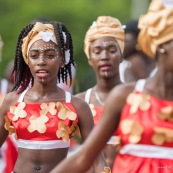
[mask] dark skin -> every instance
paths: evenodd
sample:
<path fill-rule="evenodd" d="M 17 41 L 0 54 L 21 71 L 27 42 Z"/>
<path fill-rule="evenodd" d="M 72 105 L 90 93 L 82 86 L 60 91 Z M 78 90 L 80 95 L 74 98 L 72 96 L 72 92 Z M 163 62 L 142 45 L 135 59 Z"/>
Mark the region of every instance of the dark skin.
<path fill-rule="evenodd" d="M 28 65 L 34 78 L 34 82 L 33 86 L 29 89 L 24 97 L 24 103 L 32 103 L 55 102 L 60 102 L 65 101 L 65 91 L 58 87 L 57 86 L 57 74 L 59 70 L 64 64 L 64 60 L 60 53 L 59 48 L 54 43 L 50 42 L 55 48 L 55 49 L 48 48 L 44 49 L 46 43 L 42 40 L 37 40 L 31 47 L 29 52 Z M 44 173 L 48 173 L 67 156 L 68 148 L 51 149 L 43 150 L 35 150 L 23 148 L 18 148 L 18 158 L 15 165 L 14 170 L 18 173 L 37 173 L 35 172 Z M 75 109 L 77 113 L 79 120 L 79 127 L 83 141 L 88 135 L 93 127 L 93 119 L 91 111 L 89 107 L 82 99 L 72 96 L 71 102 Z M 8 131 L 4 127 L 5 122 L 4 117 L 6 113 L 10 108 L 10 106 L 14 105 L 17 101 L 20 95 L 15 91 L 8 93 L 0 109 L 0 147 L 4 143 L 8 135 Z M 103 169 L 104 165 L 99 165 L 97 171 L 99 172 Z"/>
<path fill-rule="evenodd" d="M 99 123 L 93 130 L 90 135 L 84 143 L 80 151 L 70 158 L 65 160 L 50 173 L 66 173 L 69 168 L 71 173 L 82 173 L 90 166 L 97 155 L 102 149 L 112 134 L 117 129 L 122 110 L 126 102 L 127 96 L 134 90 L 135 84 L 133 83 L 127 83 L 129 84 L 120 85 L 114 88 L 111 92 L 107 98 L 106 103 L 105 109 L 103 113 L 102 117 Z M 165 100 L 173 101 L 173 57 L 172 53 L 173 45 L 173 40 L 162 45 L 158 46 L 157 51 L 157 58 L 156 56 L 158 70 L 155 75 L 151 78 L 147 79 L 143 92 L 148 94 L 154 97 Z M 160 53 L 161 48 L 165 49 L 165 53 Z M 76 162 L 71 165 L 69 163 L 76 159 Z M 113 104 L 117 102 L 119 104 Z M 90 151 L 90 154 L 87 152 Z"/>
<path fill-rule="evenodd" d="M 124 78 L 125 82 L 131 82 L 136 81 L 139 79 L 144 79 L 148 77 L 153 69 L 154 69 L 155 65 L 153 60 L 149 59 L 139 48 L 137 44 L 137 39 L 133 32 L 126 32 L 125 35 L 125 42 L 124 55 L 124 59 L 127 60 L 130 65 L 127 67 L 124 73 Z"/>
<path fill-rule="evenodd" d="M 89 64 L 93 69 L 95 73 L 96 77 L 96 84 L 92 89 L 90 97 L 90 104 L 92 104 L 96 106 L 102 107 L 101 103 L 97 100 L 94 89 L 93 88 L 95 87 L 99 96 L 101 100 L 101 101 L 105 102 L 106 99 L 112 88 L 121 83 L 119 75 L 119 65 L 122 59 L 121 51 L 117 42 L 114 38 L 110 37 L 103 37 L 92 42 L 90 46 L 90 59 L 88 60 Z M 111 168 L 113 167 L 113 163 L 116 155 L 116 145 L 108 144 L 107 144 L 104 149 L 103 151 L 105 158 L 107 162 Z M 83 99 L 85 98 L 86 91 L 83 92 L 76 95 L 77 96 Z M 105 74 L 105 70 L 107 74 L 106 76 Z"/>

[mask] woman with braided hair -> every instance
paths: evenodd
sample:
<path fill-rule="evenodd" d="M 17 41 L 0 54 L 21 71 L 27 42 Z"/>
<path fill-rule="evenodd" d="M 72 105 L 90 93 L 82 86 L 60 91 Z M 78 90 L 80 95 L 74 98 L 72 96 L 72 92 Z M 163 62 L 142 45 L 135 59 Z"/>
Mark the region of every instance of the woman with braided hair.
<path fill-rule="evenodd" d="M 3 144 L 9 134 L 14 134 L 16 139 L 18 150 L 18 158 L 14 168 L 14 172 L 21 173 L 48 173 L 67 156 L 68 149 L 70 145 L 70 138 L 78 127 L 84 141 L 94 125 L 91 111 L 87 103 L 86 103 L 81 99 L 73 96 L 57 86 L 57 79 L 67 83 L 68 76 L 71 82 L 71 67 L 76 65 L 73 58 L 73 48 L 71 35 L 64 24 L 56 22 L 46 22 L 44 23 L 38 22 L 35 24 L 30 24 L 23 29 L 19 35 L 16 50 L 13 73 L 14 77 L 14 86 L 13 91 L 6 95 L 0 110 L 0 147 Z M 95 164 L 97 167 L 96 172 L 100 173 L 106 165 L 105 161 L 101 154 L 98 161 L 99 165 Z"/>

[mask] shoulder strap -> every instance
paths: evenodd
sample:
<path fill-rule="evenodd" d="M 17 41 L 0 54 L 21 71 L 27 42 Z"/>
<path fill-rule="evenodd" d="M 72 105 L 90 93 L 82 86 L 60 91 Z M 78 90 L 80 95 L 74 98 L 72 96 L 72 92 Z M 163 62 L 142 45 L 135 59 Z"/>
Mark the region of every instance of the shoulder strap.
<path fill-rule="evenodd" d="M 23 102 L 24 98 L 25 95 L 29 88 L 28 88 L 22 92 L 18 99 L 18 102 Z"/>
<path fill-rule="evenodd" d="M 71 93 L 66 91 L 65 92 L 66 102 L 70 103 L 71 101 Z"/>
<path fill-rule="evenodd" d="M 147 79 L 141 79 L 137 81 L 135 88 L 136 91 L 142 92 L 144 88 L 146 80 Z"/>
<path fill-rule="evenodd" d="M 91 92 L 92 90 L 92 88 L 91 88 L 87 90 L 85 96 L 85 101 L 89 104 Z"/>
<path fill-rule="evenodd" d="M 0 92 L 4 94 L 8 93 L 7 92 L 8 86 L 8 81 L 6 79 L 2 79 L 0 85 L 1 83 L 1 88 L 0 86 L 1 90 Z"/>

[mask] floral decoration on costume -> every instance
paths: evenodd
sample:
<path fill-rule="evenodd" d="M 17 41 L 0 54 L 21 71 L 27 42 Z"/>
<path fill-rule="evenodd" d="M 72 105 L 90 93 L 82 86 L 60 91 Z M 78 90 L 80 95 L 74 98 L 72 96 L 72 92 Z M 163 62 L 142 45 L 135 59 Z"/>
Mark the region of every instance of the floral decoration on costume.
<path fill-rule="evenodd" d="M 42 103 L 40 106 L 42 110 L 40 111 L 40 115 L 46 115 L 49 111 L 51 115 L 55 115 L 57 111 L 55 108 L 55 103 L 51 102 L 50 104 L 49 102 L 49 106 L 47 103 Z"/>
<path fill-rule="evenodd" d="M 162 120 L 166 120 L 172 122 L 173 122 L 173 107 L 169 106 L 162 108 L 161 111 L 156 115 Z"/>
<path fill-rule="evenodd" d="M 39 117 L 33 115 L 29 118 L 30 124 L 27 129 L 28 129 L 28 130 L 30 133 L 37 130 L 39 133 L 45 133 L 47 128 L 45 124 L 49 119 L 47 116 L 43 115 L 42 115 Z"/>
<path fill-rule="evenodd" d="M 89 106 L 91 110 L 93 116 L 96 116 L 96 110 L 94 109 L 94 105 L 93 104 L 89 104 Z"/>
<path fill-rule="evenodd" d="M 111 171 L 110 167 L 104 167 L 104 172 L 100 172 L 103 173 L 111 173 Z"/>
<path fill-rule="evenodd" d="M 151 105 L 149 101 L 150 97 L 149 95 L 145 94 L 139 94 L 131 93 L 127 98 L 127 103 L 131 105 L 130 112 L 132 114 L 136 113 L 139 107 L 142 111 L 145 111 L 149 109 Z"/>
<path fill-rule="evenodd" d="M 122 127 L 120 127 L 122 131 L 123 134 L 128 135 L 129 135 L 128 138 L 129 142 L 132 143 L 138 143 L 141 139 L 142 134 L 144 130 L 142 126 L 137 122 L 133 120 L 123 120 L 120 125 Z"/>
<path fill-rule="evenodd" d="M 154 144 L 159 145 L 163 145 L 165 141 L 166 142 L 173 142 L 173 130 L 165 128 L 157 127 L 155 127 L 154 130 L 154 134 L 151 139 L 153 143 Z"/>
<path fill-rule="evenodd" d="M 58 131 L 57 129 L 56 134 L 58 138 L 62 138 L 63 141 L 67 142 L 69 140 L 69 136 L 71 132 L 69 127 L 66 125 L 64 121 L 59 121 L 58 124 Z"/>
<path fill-rule="evenodd" d="M 11 106 L 10 109 L 10 113 L 14 114 L 15 115 L 12 120 L 15 121 L 16 121 L 20 118 L 25 118 L 27 115 L 26 111 L 22 109 L 24 109 L 26 105 L 24 102 L 21 102 L 17 105 L 19 106 Z"/>
<path fill-rule="evenodd" d="M 17 141 L 18 138 L 16 132 L 16 130 L 12 124 L 11 125 L 10 118 L 7 116 L 5 116 L 5 126 L 4 124 L 5 129 L 9 131 L 9 135 L 15 134 L 15 138 Z"/>
<path fill-rule="evenodd" d="M 77 120 L 73 121 L 73 122 L 70 128 L 70 132 L 74 134 L 78 134 L 77 130 L 78 131 L 80 131 L 78 125 Z"/>
<path fill-rule="evenodd" d="M 77 117 L 77 115 L 66 106 L 59 102 L 57 102 L 56 105 L 59 111 L 58 113 L 58 117 L 63 120 L 65 120 L 67 118 L 70 120 L 75 120 Z"/>

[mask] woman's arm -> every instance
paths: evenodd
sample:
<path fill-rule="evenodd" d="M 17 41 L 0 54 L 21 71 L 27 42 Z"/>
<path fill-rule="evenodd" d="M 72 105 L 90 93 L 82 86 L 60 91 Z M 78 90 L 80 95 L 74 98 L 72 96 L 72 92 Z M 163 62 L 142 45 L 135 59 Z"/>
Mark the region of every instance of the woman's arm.
<path fill-rule="evenodd" d="M 61 163 L 54 169 L 50 172 L 53 173 L 66 173 L 70 171 L 70 173 L 83 173 L 88 170 L 88 169 L 92 164 L 105 145 L 108 140 L 112 135 L 117 128 L 118 127 L 121 111 L 125 104 L 127 95 L 132 91 L 132 87 L 126 87 L 126 85 L 122 86 L 118 86 L 113 89 L 108 96 L 103 114 L 98 124 L 92 131 L 89 136 L 84 143 L 80 150 L 75 154 L 67 159 L 66 159 Z"/>
<path fill-rule="evenodd" d="M 3 101 L 3 102 L 0 108 L 0 147 L 2 146 L 6 139 L 8 135 L 8 131 L 6 130 L 4 126 L 5 124 L 5 117 L 7 112 L 10 108 L 11 105 L 15 103 L 18 97 L 19 96 L 15 93 L 17 92 L 12 92 L 8 94 L 7 94 Z"/>
<path fill-rule="evenodd" d="M 84 100 L 80 98 L 75 98 L 74 96 L 73 100 L 74 108 L 75 106 L 78 115 L 79 121 L 79 127 L 82 139 L 83 139 L 84 142 L 89 135 L 94 126 L 94 122 L 91 110 L 89 106 Z M 90 171 L 86 173 L 101 173 L 105 166 L 106 168 L 108 165 L 105 160 L 103 153 L 101 152 L 94 162 L 93 167 L 94 170 L 90 169 Z"/>

